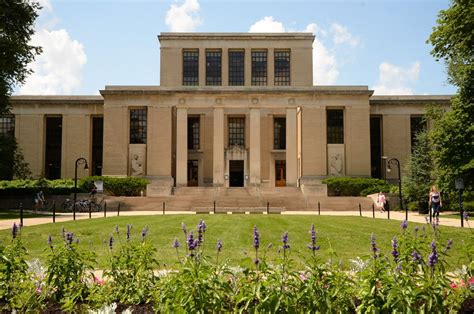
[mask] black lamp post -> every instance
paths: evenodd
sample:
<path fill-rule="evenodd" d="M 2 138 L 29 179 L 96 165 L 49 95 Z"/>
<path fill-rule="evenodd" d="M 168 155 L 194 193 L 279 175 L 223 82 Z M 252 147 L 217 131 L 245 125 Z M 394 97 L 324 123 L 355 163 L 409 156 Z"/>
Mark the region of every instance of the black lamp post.
<path fill-rule="evenodd" d="M 73 220 L 77 219 L 76 218 L 76 209 L 77 191 L 77 172 L 78 166 L 84 164 L 84 169 L 87 170 L 88 168 L 88 164 L 86 159 L 81 157 L 75 161 L 75 167 L 74 186 L 74 193 L 73 212 Z"/>
<path fill-rule="evenodd" d="M 390 158 L 389 160 L 387 156 L 383 156 L 382 159 L 388 159 L 385 166 L 387 166 L 386 171 L 389 172 L 391 171 L 391 165 L 396 165 L 398 170 L 398 177 L 399 193 L 400 209 L 403 210 L 402 192 L 401 187 L 402 182 L 401 181 L 401 170 L 400 161 L 396 158 Z M 405 211 L 406 216 L 406 220 L 408 220 L 408 208 L 406 208 Z"/>

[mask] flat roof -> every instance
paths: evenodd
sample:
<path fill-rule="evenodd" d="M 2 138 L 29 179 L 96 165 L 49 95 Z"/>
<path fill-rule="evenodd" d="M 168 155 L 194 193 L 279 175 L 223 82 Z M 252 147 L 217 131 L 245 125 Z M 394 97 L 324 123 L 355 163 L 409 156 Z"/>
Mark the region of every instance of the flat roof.
<path fill-rule="evenodd" d="M 283 40 L 281 39 L 290 40 L 314 40 L 315 36 L 310 32 L 293 32 L 271 33 L 259 33 L 239 32 L 231 33 L 233 32 L 218 33 L 220 32 L 205 33 L 183 32 L 163 32 L 158 35 L 159 41 L 164 40 L 171 40 L 175 39 L 186 40 L 209 40 L 207 39 L 216 40 L 232 39 L 247 40 Z"/>
<path fill-rule="evenodd" d="M 13 103 L 35 103 L 62 104 L 66 103 L 71 104 L 103 104 L 104 101 L 102 95 L 13 95 L 8 99 Z"/>
<path fill-rule="evenodd" d="M 370 103 L 375 105 L 376 104 L 395 104 L 406 103 L 441 103 L 446 104 L 444 103 L 449 103 L 453 96 L 454 95 L 379 95 L 370 97 Z"/>

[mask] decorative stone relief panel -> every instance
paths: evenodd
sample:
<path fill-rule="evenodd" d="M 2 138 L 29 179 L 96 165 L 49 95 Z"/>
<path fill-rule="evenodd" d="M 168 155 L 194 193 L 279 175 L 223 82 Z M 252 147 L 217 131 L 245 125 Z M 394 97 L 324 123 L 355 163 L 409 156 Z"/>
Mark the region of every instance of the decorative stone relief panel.
<path fill-rule="evenodd" d="M 345 149 L 344 144 L 328 144 L 327 154 L 328 176 L 345 176 Z"/>
<path fill-rule="evenodd" d="M 129 176 L 142 176 L 146 175 L 146 144 L 129 144 Z"/>

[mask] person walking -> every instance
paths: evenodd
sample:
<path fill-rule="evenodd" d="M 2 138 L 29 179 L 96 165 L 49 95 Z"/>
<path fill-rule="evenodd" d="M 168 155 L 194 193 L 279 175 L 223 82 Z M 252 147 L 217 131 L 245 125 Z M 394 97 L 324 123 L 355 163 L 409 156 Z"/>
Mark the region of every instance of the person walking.
<path fill-rule="evenodd" d="M 386 198 L 383 192 L 381 191 L 380 191 L 377 197 L 377 204 L 378 208 L 381 212 L 385 212 L 386 200 Z"/>
<path fill-rule="evenodd" d="M 439 213 L 440 209 L 442 206 L 442 202 L 440 193 L 437 189 L 436 186 L 432 186 L 429 195 L 429 204 L 430 210 L 432 210 L 433 217 L 435 217 L 436 216 L 438 220 L 439 218 Z"/>

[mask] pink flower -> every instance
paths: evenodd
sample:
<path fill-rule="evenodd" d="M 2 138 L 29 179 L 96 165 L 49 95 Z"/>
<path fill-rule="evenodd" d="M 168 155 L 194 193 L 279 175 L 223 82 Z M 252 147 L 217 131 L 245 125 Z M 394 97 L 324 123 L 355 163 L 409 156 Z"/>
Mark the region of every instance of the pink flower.
<path fill-rule="evenodd" d="M 456 289 L 459 287 L 454 283 L 451 283 L 450 286 L 451 288 Z"/>
<path fill-rule="evenodd" d="M 94 277 L 94 283 L 98 284 L 99 285 L 104 285 L 105 281 L 100 279 L 101 278 L 99 278 L 95 276 Z"/>
<path fill-rule="evenodd" d="M 308 279 L 305 273 L 304 272 L 300 272 L 299 275 L 299 277 L 302 281 L 306 281 Z"/>
<path fill-rule="evenodd" d="M 41 287 L 37 287 L 36 292 L 37 294 L 41 294 L 42 292 L 42 291 Z"/>

